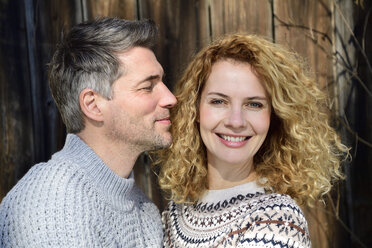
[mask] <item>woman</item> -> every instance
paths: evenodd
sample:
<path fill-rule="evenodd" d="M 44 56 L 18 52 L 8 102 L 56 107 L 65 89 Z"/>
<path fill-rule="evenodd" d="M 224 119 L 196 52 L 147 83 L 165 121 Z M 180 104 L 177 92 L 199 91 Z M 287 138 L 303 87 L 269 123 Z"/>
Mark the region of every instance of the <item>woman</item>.
<path fill-rule="evenodd" d="M 197 54 L 186 70 L 181 80 L 177 83 L 175 93 L 178 99 L 178 104 L 172 111 L 172 124 L 173 144 L 170 149 L 160 153 L 161 168 L 159 181 L 162 188 L 170 192 L 171 200 L 167 209 L 163 214 L 165 233 L 164 246 L 171 247 L 311 247 L 306 219 L 298 205 L 307 204 L 311 206 L 330 190 L 332 182 L 343 177 L 339 169 L 340 159 L 349 151 L 340 142 L 335 132 L 327 123 L 325 96 L 317 87 L 315 81 L 306 74 L 297 57 L 281 47 L 256 36 L 230 35 L 213 43 Z"/>

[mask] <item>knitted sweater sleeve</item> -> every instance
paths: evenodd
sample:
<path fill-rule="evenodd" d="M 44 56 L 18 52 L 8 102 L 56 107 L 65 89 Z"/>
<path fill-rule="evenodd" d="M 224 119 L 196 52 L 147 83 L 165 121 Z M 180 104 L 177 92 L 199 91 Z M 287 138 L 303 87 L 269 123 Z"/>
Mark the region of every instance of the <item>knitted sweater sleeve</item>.
<path fill-rule="evenodd" d="M 67 170 L 59 171 L 58 167 L 51 169 L 49 164 L 40 164 L 33 167 L 17 184 L 8 194 L 3 200 L 0 206 L 0 247 L 33 247 L 37 248 L 50 247 L 62 248 L 73 247 L 95 247 L 95 244 L 107 244 L 107 248 L 112 240 L 105 240 L 105 229 L 99 230 L 103 235 L 94 235 L 95 229 L 99 228 L 100 219 L 100 215 L 94 215 L 88 216 L 89 208 L 91 208 L 92 202 L 84 201 L 84 193 L 89 192 L 89 184 L 85 184 L 77 183 L 82 181 L 78 174 L 74 175 L 72 171 Z M 81 224 L 88 218 L 94 217 L 91 222 L 99 225 L 85 226 Z"/>

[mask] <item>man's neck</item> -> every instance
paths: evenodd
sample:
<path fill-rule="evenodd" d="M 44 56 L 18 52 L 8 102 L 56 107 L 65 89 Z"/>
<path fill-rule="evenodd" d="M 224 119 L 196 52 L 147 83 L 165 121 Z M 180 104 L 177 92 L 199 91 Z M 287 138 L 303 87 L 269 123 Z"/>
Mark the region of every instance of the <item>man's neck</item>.
<path fill-rule="evenodd" d="M 137 159 L 140 154 L 138 151 L 134 151 L 124 144 L 117 144 L 108 140 L 103 135 L 99 135 L 95 133 L 95 135 L 87 134 L 89 132 L 83 131 L 77 134 L 103 161 L 112 171 L 121 177 L 127 178 L 131 172 Z"/>

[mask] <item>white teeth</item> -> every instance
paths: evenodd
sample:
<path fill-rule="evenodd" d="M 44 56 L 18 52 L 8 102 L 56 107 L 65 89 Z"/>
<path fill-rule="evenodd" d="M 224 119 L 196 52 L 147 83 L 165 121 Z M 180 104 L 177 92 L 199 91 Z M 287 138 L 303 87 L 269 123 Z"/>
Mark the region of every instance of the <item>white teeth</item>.
<path fill-rule="evenodd" d="M 246 137 L 235 137 L 223 135 L 220 136 L 225 140 L 235 142 L 240 142 L 246 139 Z"/>

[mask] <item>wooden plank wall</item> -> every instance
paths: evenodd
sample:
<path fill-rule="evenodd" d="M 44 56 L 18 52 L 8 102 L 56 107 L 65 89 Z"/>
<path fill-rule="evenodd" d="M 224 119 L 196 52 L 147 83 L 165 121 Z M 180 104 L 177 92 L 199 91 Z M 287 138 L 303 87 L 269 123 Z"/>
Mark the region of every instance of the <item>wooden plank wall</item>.
<path fill-rule="evenodd" d="M 354 149 L 351 150 L 353 157 L 352 161 L 347 163 L 345 167 L 347 179 L 340 200 L 346 206 L 340 213 L 342 219 L 348 219 L 348 233 L 351 233 L 352 237 L 351 241 L 345 240 L 349 247 L 372 247 L 372 211 L 372 179 L 372 131 L 372 37 L 372 1 L 348 1 L 334 0 L 335 4 L 334 13 L 335 24 L 334 37 L 334 49 L 337 53 L 335 57 L 335 77 L 338 86 L 336 92 L 339 100 L 337 110 L 340 121 L 340 128 L 342 136 L 345 142 Z"/>
<path fill-rule="evenodd" d="M 274 20 L 275 40 L 279 43 L 284 44 L 300 54 L 305 58 L 313 71 L 320 87 L 330 94 L 334 87 L 327 87 L 331 81 L 333 76 L 332 49 L 332 6 L 331 1 L 314 1 L 308 0 L 304 1 L 286 0 L 274 5 Z M 336 221 L 328 214 L 320 203 L 315 209 L 305 208 L 305 212 L 308 222 L 312 238 L 313 247 L 341 247 L 336 243 L 337 239 L 334 226 Z"/>
<path fill-rule="evenodd" d="M 160 34 L 156 54 L 166 73 L 165 82 L 171 89 L 194 54 L 211 41 L 224 34 L 238 32 L 257 34 L 287 46 L 306 58 L 320 85 L 328 94 L 333 95 L 334 72 L 332 52 L 334 41 L 334 0 L 167 0 L 77 0 L 57 1 L 17 0 L 2 0 L 0 8 L 0 104 L 1 108 L 0 137 L 0 200 L 34 163 L 46 160 L 64 144 L 65 131 L 50 95 L 47 84 L 46 66 L 61 35 L 74 24 L 100 16 L 115 16 L 127 19 L 136 19 L 151 18 L 159 25 Z M 314 247 L 344 247 L 338 243 L 339 238 L 334 218 L 325 212 L 329 211 L 320 206 L 314 210 L 304 209 L 308 217 Z M 149 166 L 149 162 L 147 156 L 141 156 L 135 168 L 137 184 L 153 199 L 160 209 L 164 208 L 164 200 L 156 184 L 156 179 Z"/>

